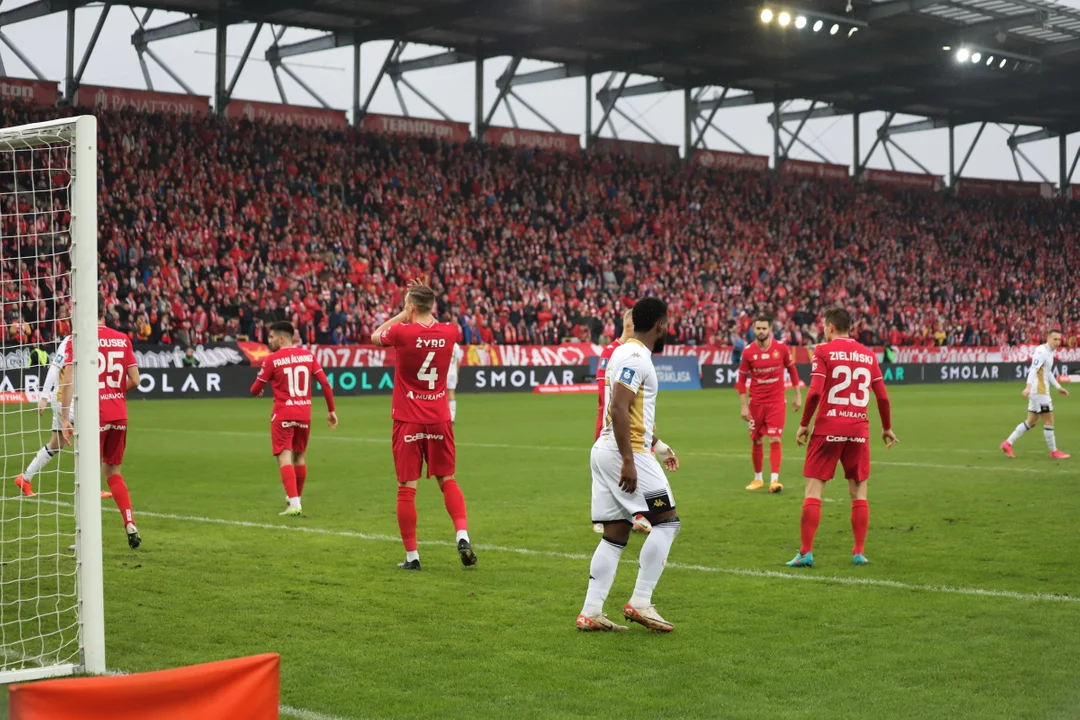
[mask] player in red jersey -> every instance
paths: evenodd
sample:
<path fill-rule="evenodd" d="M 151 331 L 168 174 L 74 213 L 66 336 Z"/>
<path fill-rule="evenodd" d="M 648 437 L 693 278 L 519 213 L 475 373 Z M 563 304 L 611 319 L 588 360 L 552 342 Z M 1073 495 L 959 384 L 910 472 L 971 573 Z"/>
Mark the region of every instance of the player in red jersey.
<path fill-rule="evenodd" d="M 786 420 L 786 403 L 784 375 L 786 369 L 795 390 L 793 411 L 798 412 L 802 406 L 802 397 L 797 370 L 788 348 L 772 338 L 772 317 L 763 315 L 756 318 L 753 327 L 756 340 L 743 354 L 736 386 L 741 402 L 741 418 L 749 424 L 754 472 L 754 480 L 747 486 L 746 490 L 756 490 L 764 487 L 763 474 L 764 439 L 768 438 L 770 446 L 770 493 L 780 493 L 783 489 L 779 476 L 782 459 L 782 435 Z M 749 386 L 749 400 L 746 394 Z"/>
<path fill-rule="evenodd" d="M 456 461 L 454 437 L 447 391 L 447 378 L 458 330 L 453 324 L 437 322 L 434 317 L 435 294 L 429 287 L 414 282 L 407 291 L 404 309 L 379 327 L 371 336 L 372 344 L 396 348 L 396 361 L 392 407 L 393 426 L 392 447 L 398 484 L 397 515 L 400 532 L 406 552 L 406 560 L 397 566 L 406 570 L 421 570 L 416 535 L 417 514 L 415 500 L 418 484 L 426 462 L 428 478 L 434 475 L 444 496 L 444 504 L 455 526 L 458 552 L 464 566 L 476 565 L 477 559 L 469 540 L 465 498 L 454 477 Z"/>
<path fill-rule="evenodd" d="M 597 365 L 596 380 L 598 387 L 599 402 L 594 441 L 598 439 L 603 428 L 605 411 L 607 399 L 606 378 L 606 369 L 614 350 L 634 336 L 634 330 L 632 316 L 632 310 L 627 310 L 623 317 L 623 328 L 621 337 L 615 340 L 606 347 L 600 357 Z"/>
<path fill-rule="evenodd" d="M 129 491 L 121 473 L 126 444 L 127 422 L 126 393 L 140 385 L 140 376 L 130 339 L 126 335 L 105 326 L 106 304 L 104 297 L 98 296 L 99 325 L 97 331 L 98 352 L 97 357 L 99 400 L 99 438 L 101 463 L 112 497 L 120 511 L 129 546 L 133 549 L 138 548 L 142 541 L 133 517 L 133 511 Z M 71 420 L 73 389 L 73 341 L 67 344 L 67 354 L 60 378 L 60 395 L 62 430 L 65 440 L 70 443 L 74 430 Z"/>
<path fill-rule="evenodd" d="M 804 469 L 806 493 L 801 516 L 801 545 L 799 553 L 787 565 L 793 567 L 813 567 L 812 545 L 820 519 L 823 491 L 827 482 L 833 478 L 838 462 L 842 464 L 852 500 L 851 522 L 854 536 L 853 561 L 855 565 L 867 565 L 864 549 L 869 517 L 867 484 L 870 474 L 869 423 L 868 412 L 871 390 L 876 398 L 882 427 L 882 437 L 888 450 L 899 441 L 892 429 L 889 398 L 876 356 L 868 349 L 851 338 L 852 317 L 844 308 L 832 308 L 824 314 L 824 331 L 827 342 L 816 348 L 813 357 L 811 386 L 797 436 L 800 446 L 809 442 Z M 820 403 L 821 408 L 811 434 L 809 426 Z"/>
<path fill-rule="evenodd" d="M 273 352 L 263 360 L 262 367 L 251 389 L 252 396 L 262 397 L 266 384 L 271 386 L 274 402 L 271 423 L 272 454 L 277 458 L 282 483 L 286 494 L 288 506 L 280 515 L 294 517 L 302 514 L 301 499 L 307 477 L 306 450 L 309 443 L 312 401 L 312 380 L 320 382 L 327 407 L 327 421 L 331 429 L 337 428 L 338 423 L 332 390 L 323 369 L 311 350 L 293 345 L 295 331 L 291 322 L 281 321 L 270 325 L 268 343 Z"/>

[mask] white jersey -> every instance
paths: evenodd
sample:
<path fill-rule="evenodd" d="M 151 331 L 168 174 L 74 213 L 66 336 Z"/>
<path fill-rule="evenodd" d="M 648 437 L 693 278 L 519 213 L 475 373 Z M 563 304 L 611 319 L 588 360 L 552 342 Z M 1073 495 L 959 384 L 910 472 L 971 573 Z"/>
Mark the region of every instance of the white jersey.
<path fill-rule="evenodd" d="M 449 369 L 449 373 L 456 376 L 458 372 L 461 361 L 464 356 L 464 350 L 456 342 L 453 347 Z"/>
<path fill-rule="evenodd" d="M 648 453 L 652 447 L 656 402 L 658 391 L 658 377 L 652 361 L 652 352 L 636 339 L 631 339 L 614 350 L 608 364 L 605 381 L 607 391 L 604 412 L 604 426 L 595 446 L 610 449 L 618 449 L 611 422 L 611 403 L 617 383 L 636 393 L 630 407 L 630 435 L 632 450 L 636 453 Z"/>
<path fill-rule="evenodd" d="M 41 389 L 41 395 L 54 404 L 58 403 L 59 376 L 68 354 L 68 348 L 71 342 L 71 336 L 69 335 L 62 340 L 51 360 L 45 382 Z"/>
<path fill-rule="evenodd" d="M 1061 387 L 1053 373 L 1054 351 L 1046 344 L 1042 344 L 1034 351 L 1027 379 L 1027 384 L 1031 395 L 1047 396 L 1051 387 L 1057 388 Z"/>

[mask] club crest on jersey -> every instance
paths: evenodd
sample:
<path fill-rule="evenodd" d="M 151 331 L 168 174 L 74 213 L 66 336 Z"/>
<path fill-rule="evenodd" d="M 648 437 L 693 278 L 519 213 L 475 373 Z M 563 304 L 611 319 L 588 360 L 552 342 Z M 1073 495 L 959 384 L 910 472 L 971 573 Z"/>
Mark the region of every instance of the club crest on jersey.
<path fill-rule="evenodd" d="M 606 369 L 608 364 L 609 359 L 607 358 L 601 358 L 599 362 L 599 368 L 602 369 Z"/>
<path fill-rule="evenodd" d="M 620 378 L 620 382 L 627 384 L 631 384 L 636 376 L 636 371 L 631 368 L 624 368 L 621 373 Z"/>

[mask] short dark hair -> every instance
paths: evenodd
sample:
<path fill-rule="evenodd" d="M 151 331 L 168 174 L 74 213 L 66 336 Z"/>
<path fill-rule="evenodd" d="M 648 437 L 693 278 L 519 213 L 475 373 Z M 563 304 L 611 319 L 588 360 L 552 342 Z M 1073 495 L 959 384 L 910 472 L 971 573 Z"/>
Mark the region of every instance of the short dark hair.
<path fill-rule="evenodd" d="M 825 311 L 823 318 L 825 324 L 831 324 L 838 332 L 843 333 L 849 332 L 852 328 L 853 322 L 851 313 L 846 309 L 842 307 L 834 307 Z"/>
<path fill-rule="evenodd" d="M 269 325 L 269 331 L 272 333 L 284 334 L 291 337 L 295 334 L 295 329 L 292 323 L 288 321 L 276 321 Z"/>
<path fill-rule="evenodd" d="M 1059 328 L 1053 328 L 1048 331 L 1048 336 L 1054 334 L 1059 334 L 1063 335 L 1063 331 Z"/>
<path fill-rule="evenodd" d="M 765 313 L 757 315 L 754 321 L 754 324 L 761 322 L 767 323 L 771 326 L 773 322 L 773 316 Z"/>
<path fill-rule="evenodd" d="M 104 294 L 99 293 L 97 298 L 98 314 L 98 319 L 104 319 L 106 315 L 107 307 L 107 302 Z"/>
<path fill-rule="evenodd" d="M 667 316 L 668 310 L 666 303 L 658 298 L 648 297 L 640 300 L 633 306 L 632 316 L 635 332 L 642 333 L 652 331 L 657 323 Z"/>
<path fill-rule="evenodd" d="M 435 301 L 435 293 L 431 288 L 425 285 L 415 285 L 408 290 L 407 299 L 416 307 L 419 312 L 426 313 L 430 313 L 434 309 Z"/>

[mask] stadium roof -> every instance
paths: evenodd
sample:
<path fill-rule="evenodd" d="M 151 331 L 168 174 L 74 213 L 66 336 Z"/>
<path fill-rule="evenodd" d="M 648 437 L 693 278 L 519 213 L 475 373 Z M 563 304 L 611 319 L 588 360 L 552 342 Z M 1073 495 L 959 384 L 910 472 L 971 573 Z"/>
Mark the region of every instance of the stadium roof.
<path fill-rule="evenodd" d="M 141 0 L 137 5 L 193 14 L 184 31 L 209 29 L 219 22 L 260 22 L 325 30 L 328 36 L 273 50 L 281 56 L 387 39 L 443 46 L 455 51 L 419 68 L 502 55 L 558 62 L 562 67 L 514 78 L 512 84 L 613 71 L 629 71 L 658 78 L 657 90 L 717 86 L 748 91 L 712 100 L 713 108 L 806 98 L 832 107 L 817 107 L 818 115 L 880 110 L 931 117 L 926 128 L 977 121 L 1044 126 L 1055 133 L 1080 130 L 1080 11 L 1043 0 L 854 0 L 853 8 L 842 0 L 799 0 L 770 2 L 743 0 L 329 0 Z M 764 6 L 809 18 L 805 28 L 763 23 L 760 16 Z M 956 50 L 962 47 L 980 55 L 979 63 L 957 61 Z M 83 4 L 82 0 L 41 0 L 55 10 Z M 169 37 L 171 28 L 146 30 L 147 40 Z M 823 20 L 822 32 L 812 31 L 817 19 Z"/>

